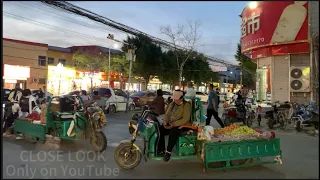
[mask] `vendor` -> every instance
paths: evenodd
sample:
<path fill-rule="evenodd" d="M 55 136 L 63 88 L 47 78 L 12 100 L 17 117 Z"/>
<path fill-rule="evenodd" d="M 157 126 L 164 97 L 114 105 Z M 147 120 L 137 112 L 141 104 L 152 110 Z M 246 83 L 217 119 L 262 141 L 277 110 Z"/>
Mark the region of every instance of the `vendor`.
<path fill-rule="evenodd" d="M 180 133 L 179 126 L 186 125 L 190 124 L 191 110 L 191 105 L 183 99 L 183 92 L 179 90 L 176 90 L 173 94 L 173 102 L 171 102 L 168 109 L 164 116 L 164 122 L 162 126 L 160 126 L 160 137 L 158 147 L 158 155 L 164 155 L 164 159 L 162 159 L 166 162 L 170 160 L 172 150 L 176 143 Z M 168 144 L 166 151 L 165 150 L 165 135 L 169 135 L 169 139 Z"/>
<path fill-rule="evenodd" d="M 31 95 L 31 93 L 30 89 L 26 89 L 24 90 L 23 90 L 21 99 L 20 100 L 20 104 L 19 102 L 20 109 L 22 114 L 21 114 L 23 117 L 29 115 L 27 114 L 31 114 L 33 110 L 37 105 L 35 97 Z"/>

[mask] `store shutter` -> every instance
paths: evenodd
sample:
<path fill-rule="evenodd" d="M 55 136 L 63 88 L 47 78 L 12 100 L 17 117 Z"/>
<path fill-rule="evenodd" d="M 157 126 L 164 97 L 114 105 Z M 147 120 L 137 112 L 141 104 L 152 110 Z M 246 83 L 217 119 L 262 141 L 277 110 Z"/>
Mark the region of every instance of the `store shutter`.
<path fill-rule="evenodd" d="M 289 101 L 289 95 L 290 91 L 289 86 L 289 65 L 290 57 L 288 56 L 274 56 L 273 61 L 273 65 L 274 69 L 273 76 L 272 96 L 272 100 L 273 102 L 278 101 L 282 102 Z"/>

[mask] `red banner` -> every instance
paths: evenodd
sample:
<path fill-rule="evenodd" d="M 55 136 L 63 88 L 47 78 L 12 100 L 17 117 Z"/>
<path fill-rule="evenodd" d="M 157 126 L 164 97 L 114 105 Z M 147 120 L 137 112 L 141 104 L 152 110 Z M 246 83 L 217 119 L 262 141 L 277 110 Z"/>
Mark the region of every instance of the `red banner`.
<path fill-rule="evenodd" d="M 279 2 L 271 1 L 257 1 L 257 7 L 251 7 L 249 6 L 244 9 L 241 15 L 242 16 L 241 35 L 241 48 L 242 52 L 249 51 L 253 49 L 276 45 L 288 44 L 297 43 L 303 43 L 308 42 L 308 5 L 307 1 L 283 1 Z M 298 49 L 297 53 L 300 51 Z"/>

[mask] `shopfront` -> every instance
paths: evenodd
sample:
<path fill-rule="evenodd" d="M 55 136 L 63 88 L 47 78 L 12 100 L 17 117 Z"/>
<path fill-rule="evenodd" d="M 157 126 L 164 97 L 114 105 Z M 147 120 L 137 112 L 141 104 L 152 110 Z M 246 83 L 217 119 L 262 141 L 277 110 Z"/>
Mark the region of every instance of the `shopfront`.
<path fill-rule="evenodd" d="M 103 85 L 107 85 L 108 87 L 108 82 L 106 82 L 106 76 L 104 72 L 96 72 L 80 71 L 76 71 L 76 76 L 73 81 L 74 86 L 73 88 L 77 90 L 83 90 L 90 91 L 92 85 L 92 87 L 95 88 L 99 87 Z M 91 78 L 92 80 L 92 84 L 91 83 Z"/>
<path fill-rule="evenodd" d="M 242 53 L 250 57 L 257 64 L 256 85 L 257 100 L 276 101 L 284 102 L 287 101 L 297 101 L 303 103 L 311 100 L 311 91 L 310 68 L 312 64 L 310 56 L 310 49 L 308 23 L 308 1 L 283 1 L 279 2 L 267 1 L 258 1 L 255 7 L 247 6 L 243 11 L 241 15 L 242 19 L 241 32 L 241 49 Z"/>
<path fill-rule="evenodd" d="M 76 77 L 76 70 L 70 69 L 65 67 L 49 66 L 48 67 L 48 76 L 47 87 L 47 91 L 53 94 L 54 95 L 62 94 L 75 90 L 74 87 L 74 80 Z"/>
<path fill-rule="evenodd" d="M 3 65 L 4 71 L 4 77 L 3 75 L 4 84 L 3 88 L 12 89 L 14 89 L 17 82 L 18 83 L 19 83 L 21 88 L 23 89 L 26 88 L 27 83 L 27 79 L 30 78 L 30 67 L 22 66 L 18 66 L 5 64 Z"/>

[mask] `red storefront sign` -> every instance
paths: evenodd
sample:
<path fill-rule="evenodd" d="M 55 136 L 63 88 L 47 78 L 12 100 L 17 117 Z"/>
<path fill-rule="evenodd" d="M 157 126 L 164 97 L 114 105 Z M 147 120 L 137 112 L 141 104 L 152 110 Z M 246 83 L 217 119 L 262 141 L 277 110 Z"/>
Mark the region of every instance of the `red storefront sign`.
<path fill-rule="evenodd" d="M 256 58 L 275 55 L 295 53 L 304 53 L 309 52 L 308 31 L 308 5 L 307 1 L 283 1 L 279 2 L 271 1 L 259 1 L 256 8 L 251 9 L 250 7 L 246 7 L 241 14 L 242 18 L 241 33 L 241 47 L 242 53 L 247 53 L 251 54 L 253 59 Z"/>

